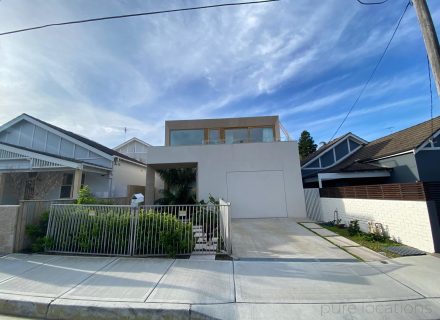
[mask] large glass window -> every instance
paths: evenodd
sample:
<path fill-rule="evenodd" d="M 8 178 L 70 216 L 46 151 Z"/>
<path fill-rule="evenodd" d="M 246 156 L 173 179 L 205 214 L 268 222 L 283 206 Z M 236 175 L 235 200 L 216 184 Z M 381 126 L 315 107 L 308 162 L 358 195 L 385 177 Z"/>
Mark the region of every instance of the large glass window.
<path fill-rule="evenodd" d="M 204 130 L 202 129 L 196 129 L 192 130 L 172 130 L 170 133 L 170 145 L 176 146 L 187 145 L 199 145 L 204 143 Z"/>
<path fill-rule="evenodd" d="M 248 142 L 248 129 L 246 128 L 239 128 L 237 129 L 225 129 L 225 143 L 229 144 L 238 143 L 244 143 Z"/>
<path fill-rule="evenodd" d="M 209 132 L 209 144 L 219 144 L 220 142 L 220 130 L 218 129 L 210 129 Z"/>
<path fill-rule="evenodd" d="M 274 137 L 273 130 L 272 128 L 251 128 L 250 131 L 250 137 L 249 142 L 272 142 L 274 141 Z"/>

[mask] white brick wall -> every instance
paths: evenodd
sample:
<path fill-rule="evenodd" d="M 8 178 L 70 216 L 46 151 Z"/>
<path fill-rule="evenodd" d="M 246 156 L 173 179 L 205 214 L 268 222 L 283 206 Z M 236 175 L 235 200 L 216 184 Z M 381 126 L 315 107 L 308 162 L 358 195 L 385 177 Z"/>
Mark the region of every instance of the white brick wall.
<path fill-rule="evenodd" d="M 428 211 L 427 203 L 423 201 L 378 200 L 363 199 L 333 198 L 321 198 L 322 218 L 325 222 L 334 220 L 334 211 L 337 210 L 340 218 L 343 223 L 347 223 L 351 220 L 358 219 L 362 231 L 368 231 L 368 221 L 381 223 L 392 239 L 427 252 L 434 252 L 434 247 Z"/>
<path fill-rule="evenodd" d="M 18 210 L 19 212 L 19 206 L 11 205 L 12 206 L 6 205 L 0 207 L 0 253 L 12 253 L 14 248 L 14 242 L 16 229 Z"/>

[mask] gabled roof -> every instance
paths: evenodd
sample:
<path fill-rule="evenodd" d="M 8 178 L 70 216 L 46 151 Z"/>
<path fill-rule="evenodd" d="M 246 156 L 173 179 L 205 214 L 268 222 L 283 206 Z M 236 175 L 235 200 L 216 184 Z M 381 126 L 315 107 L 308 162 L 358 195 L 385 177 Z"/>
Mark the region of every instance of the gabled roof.
<path fill-rule="evenodd" d="M 117 146 L 113 148 L 114 150 L 119 149 L 129 144 L 134 141 L 139 143 L 143 145 L 148 147 L 152 146 L 152 145 L 138 138 L 134 137 L 130 139 Z"/>
<path fill-rule="evenodd" d="M 440 129 L 440 116 L 433 119 L 421 123 L 386 136 L 375 140 L 369 143 L 356 153 L 356 158 L 362 161 L 368 161 L 394 155 L 415 149 L 421 145 Z"/>
<path fill-rule="evenodd" d="M 314 152 L 302 160 L 301 161 L 301 166 L 303 166 L 315 158 L 324 153 L 328 150 L 333 146 L 347 137 L 350 136 L 359 141 L 360 142 L 367 143 L 366 141 L 357 136 L 350 132 L 347 133 L 331 141 L 324 145 Z"/>
<path fill-rule="evenodd" d="M 375 140 L 367 144 L 346 159 L 340 163 L 324 171 L 325 172 L 338 172 L 346 170 L 350 167 L 359 169 L 356 171 L 371 170 L 377 170 L 379 167 L 367 162 L 407 152 L 414 150 L 420 146 L 432 136 L 432 134 L 440 130 L 440 116 L 433 119 L 421 123 L 386 136 Z"/>
<path fill-rule="evenodd" d="M 37 122 L 62 133 L 67 136 L 83 143 L 110 156 L 112 156 L 120 158 L 143 165 L 144 166 L 145 164 L 139 161 L 116 151 L 96 142 L 74 133 L 61 128 L 24 113 L 18 117 L 14 119 L 5 125 L 0 127 L 1 128 L 5 126 L 7 127 L 10 122 L 11 125 L 16 123 L 15 120 L 31 119 Z"/>

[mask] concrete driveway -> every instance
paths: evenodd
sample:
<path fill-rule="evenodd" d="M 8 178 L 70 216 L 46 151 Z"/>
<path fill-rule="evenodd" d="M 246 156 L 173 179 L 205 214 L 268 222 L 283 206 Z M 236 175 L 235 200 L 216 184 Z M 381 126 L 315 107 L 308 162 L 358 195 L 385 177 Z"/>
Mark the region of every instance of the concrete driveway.
<path fill-rule="evenodd" d="M 324 239 L 298 224 L 295 220 L 287 218 L 272 218 L 268 219 L 233 219 L 231 228 L 232 238 L 232 253 L 234 257 L 241 260 L 257 259 L 285 259 L 325 261 L 355 259 L 351 255 Z"/>

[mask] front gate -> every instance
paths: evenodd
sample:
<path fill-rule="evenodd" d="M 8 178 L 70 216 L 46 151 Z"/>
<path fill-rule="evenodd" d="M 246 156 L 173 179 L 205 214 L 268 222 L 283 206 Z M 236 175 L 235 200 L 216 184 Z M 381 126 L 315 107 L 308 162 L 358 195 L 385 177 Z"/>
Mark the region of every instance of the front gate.
<path fill-rule="evenodd" d="M 162 205 L 144 206 L 134 209 L 129 206 L 97 205 L 77 205 L 53 204 L 51 208 L 47 232 L 46 252 L 95 255 L 130 256 L 152 256 L 226 253 L 231 254 L 229 204 L 222 201 L 220 205 Z"/>

